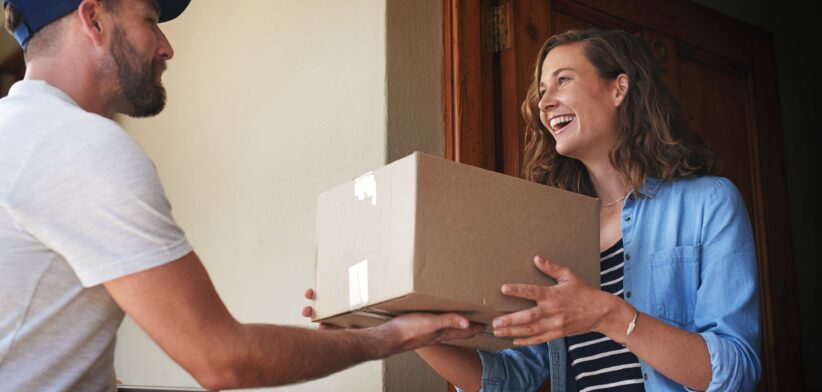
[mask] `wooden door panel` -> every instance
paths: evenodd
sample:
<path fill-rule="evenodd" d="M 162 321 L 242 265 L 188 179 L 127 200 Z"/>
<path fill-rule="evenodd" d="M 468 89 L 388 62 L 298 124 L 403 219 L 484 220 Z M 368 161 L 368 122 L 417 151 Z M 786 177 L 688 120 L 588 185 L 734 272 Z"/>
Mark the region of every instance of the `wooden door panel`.
<path fill-rule="evenodd" d="M 679 75 L 678 52 L 675 40 L 670 36 L 656 32 L 652 30 L 645 29 L 641 32 L 643 40 L 648 46 L 661 71 L 663 80 L 676 97 L 680 97 L 679 80 Z"/>
<path fill-rule="evenodd" d="M 747 80 L 723 72 L 686 58 L 680 58 L 678 62 L 680 93 L 679 99 L 688 117 L 689 127 L 702 136 L 708 145 L 718 152 L 723 162 L 722 175 L 730 178 L 739 189 L 749 209 L 749 215 L 753 215 L 751 208 L 754 204 L 752 181 L 749 133 L 752 125 L 748 123 L 747 104 L 750 100 Z"/>
<path fill-rule="evenodd" d="M 580 30 L 597 27 L 592 23 L 587 21 L 559 11 L 552 14 L 552 23 L 550 23 L 552 34 L 569 30 L 574 29 Z"/>

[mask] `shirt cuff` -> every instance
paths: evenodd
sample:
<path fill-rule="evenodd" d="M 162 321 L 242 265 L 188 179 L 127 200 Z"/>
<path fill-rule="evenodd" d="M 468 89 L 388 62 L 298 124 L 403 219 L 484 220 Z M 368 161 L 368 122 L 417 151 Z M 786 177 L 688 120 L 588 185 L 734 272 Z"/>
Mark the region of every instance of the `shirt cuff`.
<path fill-rule="evenodd" d="M 481 387 L 480 391 L 487 392 L 498 391 L 502 391 L 503 383 L 506 377 L 506 373 L 504 364 L 500 354 L 478 350 L 477 349 L 482 365 L 482 372 Z"/>
<path fill-rule="evenodd" d="M 726 347 L 730 342 L 725 341 L 712 332 L 699 333 L 705 341 L 709 352 L 711 368 L 711 380 L 708 387 L 704 392 L 725 391 L 736 391 L 741 390 L 742 377 L 738 375 L 734 377 L 734 369 L 739 367 L 734 365 L 736 361 L 735 358 L 730 357 L 735 350 L 733 347 Z"/>

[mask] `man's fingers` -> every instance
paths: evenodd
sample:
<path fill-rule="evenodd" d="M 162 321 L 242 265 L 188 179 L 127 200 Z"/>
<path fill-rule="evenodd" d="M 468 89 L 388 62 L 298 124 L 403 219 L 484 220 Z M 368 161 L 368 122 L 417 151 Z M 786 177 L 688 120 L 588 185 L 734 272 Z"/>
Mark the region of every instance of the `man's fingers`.
<path fill-rule="evenodd" d="M 464 317 L 458 314 L 445 314 L 436 316 L 439 320 L 438 329 L 445 328 L 450 328 L 465 329 L 469 327 L 470 321 Z"/>
<path fill-rule="evenodd" d="M 484 326 L 478 325 L 473 325 L 469 328 L 465 329 L 455 329 L 453 328 L 445 329 L 442 334 L 440 334 L 436 340 L 437 342 L 450 340 L 454 340 L 467 339 L 472 337 L 482 332 Z"/>
<path fill-rule="evenodd" d="M 310 288 L 305 291 L 304 296 L 306 299 L 313 300 L 315 296 L 314 290 Z"/>
<path fill-rule="evenodd" d="M 313 307 L 309 306 L 305 306 L 304 308 L 303 306 L 301 313 L 303 317 L 311 317 L 313 314 Z"/>

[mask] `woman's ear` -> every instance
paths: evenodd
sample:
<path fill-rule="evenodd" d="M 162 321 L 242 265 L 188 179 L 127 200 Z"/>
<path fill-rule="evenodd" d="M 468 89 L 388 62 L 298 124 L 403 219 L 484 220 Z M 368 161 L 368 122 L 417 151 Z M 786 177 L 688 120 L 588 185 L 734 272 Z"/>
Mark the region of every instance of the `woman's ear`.
<path fill-rule="evenodd" d="M 614 105 L 618 107 L 622 103 L 626 96 L 629 89 L 629 80 L 628 76 L 624 73 L 617 76 L 613 83 L 613 95 Z"/>

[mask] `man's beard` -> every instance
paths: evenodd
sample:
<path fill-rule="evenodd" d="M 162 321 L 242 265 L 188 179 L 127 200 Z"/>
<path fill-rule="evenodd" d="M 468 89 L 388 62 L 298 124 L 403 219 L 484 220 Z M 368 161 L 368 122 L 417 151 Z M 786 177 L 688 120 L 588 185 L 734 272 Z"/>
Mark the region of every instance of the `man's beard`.
<path fill-rule="evenodd" d="M 141 62 L 141 56 L 135 47 L 128 39 L 124 30 L 119 27 L 115 27 L 112 40 L 111 53 L 116 66 L 120 92 L 131 107 L 123 113 L 133 117 L 150 117 L 158 114 L 163 110 L 166 100 L 166 93 L 164 88 L 157 79 L 157 75 L 165 69 L 165 59 L 153 59 L 147 62 Z"/>

